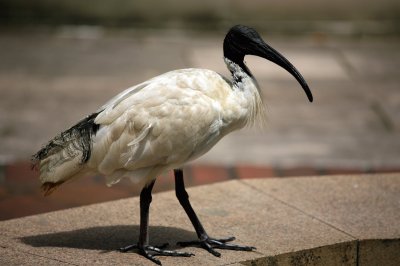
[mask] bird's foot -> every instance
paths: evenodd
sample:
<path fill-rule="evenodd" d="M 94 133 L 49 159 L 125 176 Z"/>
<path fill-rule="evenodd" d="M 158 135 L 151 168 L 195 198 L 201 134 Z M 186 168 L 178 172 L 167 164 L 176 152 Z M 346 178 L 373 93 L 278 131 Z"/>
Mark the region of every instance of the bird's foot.
<path fill-rule="evenodd" d="M 235 240 L 235 237 L 231 237 L 223 239 L 216 239 L 205 236 L 198 240 L 192 241 L 182 242 L 178 242 L 177 244 L 183 247 L 192 246 L 198 246 L 203 248 L 218 258 L 222 255 L 217 251 L 214 249 L 227 249 L 232 250 L 247 251 L 251 251 L 256 249 L 255 247 L 249 246 L 243 246 L 234 244 L 226 243 Z"/>
<path fill-rule="evenodd" d="M 187 257 L 194 256 L 194 254 L 193 253 L 174 251 L 176 250 L 167 250 L 163 249 L 169 244 L 165 244 L 161 246 L 156 246 L 144 245 L 144 246 L 137 244 L 133 244 L 119 249 L 120 252 L 127 252 L 134 249 L 137 249 L 139 254 L 159 265 L 162 265 L 160 261 L 161 260 L 156 259 L 155 256 L 172 256 Z"/>

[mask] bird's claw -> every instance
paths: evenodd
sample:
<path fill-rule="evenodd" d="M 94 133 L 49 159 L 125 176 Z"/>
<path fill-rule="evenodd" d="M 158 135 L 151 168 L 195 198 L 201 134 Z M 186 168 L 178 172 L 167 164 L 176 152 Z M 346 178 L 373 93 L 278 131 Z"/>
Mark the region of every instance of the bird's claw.
<path fill-rule="evenodd" d="M 218 258 L 222 254 L 215 250 L 216 248 L 221 249 L 237 250 L 244 251 L 251 251 L 256 249 L 255 247 L 249 246 L 243 246 L 234 244 L 226 243 L 235 240 L 235 237 L 231 237 L 222 239 L 215 239 L 207 236 L 198 240 L 192 241 L 182 242 L 178 242 L 177 244 L 183 247 L 192 246 L 199 246 L 203 248 Z"/>
<path fill-rule="evenodd" d="M 153 246 L 147 245 L 143 246 L 136 244 L 126 246 L 119 249 L 120 252 L 127 252 L 134 249 L 137 249 L 139 254 L 159 265 L 162 265 L 160 260 L 156 259 L 155 256 L 172 256 L 187 257 L 194 256 L 194 254 L 193 253 L 183 252 L 172 250 L 167 250 L 163 249 L 169 244 L 167 243 L 160 246 Z"/>

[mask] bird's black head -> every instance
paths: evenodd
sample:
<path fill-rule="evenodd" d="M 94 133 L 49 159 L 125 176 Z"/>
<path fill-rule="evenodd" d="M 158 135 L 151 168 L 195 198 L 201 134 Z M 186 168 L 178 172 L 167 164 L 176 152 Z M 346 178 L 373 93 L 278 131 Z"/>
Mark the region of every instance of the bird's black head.
<path fill-rule="evenodd" d="M 236 25 L 230 29 L 225 38 L 223 46 L 224 52 L 224 56 L 228 59 L 239 65 L 243 70 L 248 71 L 246 66 L 244 64 L 244 57 L 247 55 L 253 55 L 262 57 L 280 66 L 285 69 L 296 78 L 304 90 L 310 102 L 313 102 L 313 96 L 305 80 L 296 68 L 282 55 L 277 51 L 263 41 L 259 34 L 253 29 L 249 27 L 241 25 Z"/>

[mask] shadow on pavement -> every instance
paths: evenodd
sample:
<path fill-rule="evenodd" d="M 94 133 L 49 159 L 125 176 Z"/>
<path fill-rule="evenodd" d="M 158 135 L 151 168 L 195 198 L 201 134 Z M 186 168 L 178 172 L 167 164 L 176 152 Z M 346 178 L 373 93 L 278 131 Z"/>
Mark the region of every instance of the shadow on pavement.
<path fill-rule="evenodd" d="M 29 236 L 20 238 L 21 241 L 26 244 L 35 247 L 63 247 L 80 249 L 84 249 L 110 251 L 114 251 L 121 247 L 129 245 L 137 242 L 139 234 L 139 225 L 115 225 L 111 226 L 98 226 L 75 230 Z M 197 239 L 196 234 L 193 232 L 178 228 L 173 227 L 155 226 L 149 226 L 150 242 L 153 245 L 161 245 L 165 243 L 170 243 L 169 249 L 178 249 L 179 247 L 174 244 L 179 241 L 180 241 Z"/>

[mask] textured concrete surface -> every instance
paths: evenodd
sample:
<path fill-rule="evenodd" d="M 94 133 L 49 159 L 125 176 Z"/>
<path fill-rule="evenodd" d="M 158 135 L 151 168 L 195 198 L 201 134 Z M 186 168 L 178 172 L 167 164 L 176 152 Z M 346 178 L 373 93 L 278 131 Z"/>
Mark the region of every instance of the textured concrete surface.
<path fill-rule="evenodd" d="M 261 180 L 243 181 L 258 190 L 263 192 L 332 226 L 354 238 L 359 240 L 358 248 L 359 260 L 359 265 L 380 265 L 384 264 L 396 265 L 400 264 L 400 222 L 400 178 L 399 174 L 391 175 L 381 175 L 375 176 L 362 175 L 356 176 L 339 176 L 326 179 L 322 182 L 318 181 L 318 177 L 284 180 L 271 179 L 269 183 Z M 386 262 L 385 258 L 393 258 L 395 260 Z M 324 193 L 315 193 L 317 191 Z"/>
<path fill-rule="evenodd" d="M 164 265 L 224 265 L 228 264 L 263 265 L 373 265 L 377 262 L 387 265 L 399 265 L 400 259 L 397 251 L 400 244 L 399 206 L 400 198 L 400 174 L 377 175 L 321 177 L 317 178 L 257 179 L 242 181 L 231 181 L 188 189 L 192 203 L 209 234 L 216 237 L 237 236 L 236 242 L 258 247 L 255 252 L 238 252 L 221 250 L 222 258 L 217 258 L 200 249 L 194 248 L 182 248 L 197 255 L 190 258 L 160 258 Z M 0 222 L 0 263 L 4 265 L 15 264 L 31 264 L 32 261 L 43 264 L 106 265 L 152 265 L 147 261 L 135 253 L 121 254 L 115 250 L 120 247 L 137 241 L 139 230 L 139 201 L 137 197 Z M 150 217 L 150 243 L 155 244 L 170 243 L 172 249 L 181 249 L 173 243 L 194 238 L 195 234 L 188 219 L 179 205 L 173 192 L 154 194 Z"/>
<path fill-rule="evenodd" d="M 289 204 L 294 207 L 302 210 L 315 218 L 322 220 L 358 239 L 377 239 L 381 238 L 388 239 L 394 235 L 400 235 L 400 206 L 399 202 L 400 198 L 400 177 L 397 175 L 388 175 L 380 174 L 378 177 L 365 175 L 353 176 L 340 176 L 329 178 L 325 178 L 322 183 L 316 177 L 293 179 L 282 179 L 284 180 L 272 179 L 268 182 L 261 180 L 242 181 L 270 196 Z M 311 193 L 314 191 L 319 191 L 324 193 Z"/>
<path fill-rule="evenodd" d="M 85 177 L 66 184 L 50 197 L 44 197 L 41 191 L 37 171 L 32 171 L 30 161 L 12 163 L 2 166 L 0 163 L 0 220 L 4 220 L 80 206 L 136 196 L 140 194 L 141 188 L 134 185 L 128 178 L 111 187 L 105 186 L 105 178 L 97 175 Z M 185 183 L 187 187 L 202 185 L 230 180 L 260 178 L 333 175 L 377 173 L 387 173 L 400 172 L 400 166 L 396 168 L 336 168 L 308 167 L 280 167 L 245 165 L 238 164 L 233 166 L 192 164 L 184 167 Z M 173 172 L 169 171 L 158 177 L 152 192 L 160 192 L 174 189 L 174 181 Z"/>
<path fill-rule="evenodd" d="M 285 55 L 304 75 L 314 94 L 315 101 L 310 105 L 299 86 L 290 75 L 270 62 L 251 57 L 245 59 L 261 85 L 268 113 L 268 125 L 265 130 L 247 129 L 230 134 L 208 153 L 196 162 L 206 164 L 245 164 L 279 166 L 346 167 L 387 167 L 400 166 L 400 99 L 398 91 L 400 68 L 399 38 L 360 38 L 348 39 L 332 38 L 326 35 L 309 35 L 297 38 L 262 35 L 274 47 Z M 222 58 L 222 41 L 225 33 L 210 35 L 170 31 L 155 31 L 109 32 L 100 28 L 74 27 L 57 29 L 53 32 L 0 32 L 0 161 L 7 162 L 19 159 L 25 160 L 52 137 L 95 110 L 110 98 L 126 88 L 169 70 L 190 67 L 208 68 L 227 74 Z"/>

